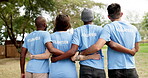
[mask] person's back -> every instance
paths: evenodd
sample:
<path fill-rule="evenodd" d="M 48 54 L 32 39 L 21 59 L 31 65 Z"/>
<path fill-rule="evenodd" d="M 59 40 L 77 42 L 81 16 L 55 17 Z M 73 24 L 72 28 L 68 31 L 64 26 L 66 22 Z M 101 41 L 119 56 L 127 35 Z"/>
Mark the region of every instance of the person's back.
<path fill-rule="evenodd" d="M 92 45 L 96 43 L 100 36 L 102 29 L 102 27 L 96 25 L 86 24 L 88 25 L 84 25 L 75 29 L 74 32 L 73 40 L 73 44 L 75 44 L 79 45 L 79 51 L 85 50 L 86 49 Z M 103 56 L 104 57 L 101 50 L 98 51 L 98 52 L 101 56 L 100 60 L 88 59 L 89 60 L 80 61 L 80 64 L 88 66 L 99 69 L 104 69 L 104 60 Z"/>
<path fill-rule="evenodd" d="M 43 41 L 45 41 L 45 37 L 48 37 L 48 35 L 50 39 L 50 37 L 50 36 L 49 32 L 45 31 L 35 31 L 31 33 L 26 37 L 24 42 L 25 42 L 23 46 L 23 47 L 27 48 L 29 52 L 33 55 L 41 54 L 45 52 L 46 48 L 45 46 L 45 42 Z M 37 73 L 48 73 L 49 71 L 49 61 L 50 60 L 46 59 L 41 60 L 33 59 L 29 61 L 27 65 L 26 71 L 28 72 Z M 49 38 L 49 42 L 50 40 Z"/>
<path fill-rule="evenodd" d="M 26 68 L 26 72 L 24 71 L 25 65 L 25 59 L 27 52 L 31 52 L 29 53 L 33 55 L 41 54 L 45 52 L 46 46 L 45 44 L 50 42 L 51 41 L 50 34 L 44 30 L 47 28 L 46 21 L 44 17 L 39 16 L 39 18 L 38 16 L 35 20 L 36 31 L 33 32 L 28 35 L 27 36 L 24 41 L 24 43 L 22 47 L 21 56 L 20 62 L 21 72 L 21 78 L 33 78 L 31 77 L 35 78 L 33 77 L 38 78 L 46 78 L 48 77 L 49 69 L 49 60 L 47 59 L 38 60 L 36 59 L 31 59 L 28 63 Z"/>
<path fill-rule="evenodd" d="M 123 14 L 121 11 L 120 5 L 116 3 L 112 3 L 114 4 L 109 5 L 107 9 L 108 11 L 108 16 L 112 23 L 105 25 L 103 29 L 102 33 L 100 37 L 101 38 L 107 41 L 109 41 L 111 40 L 129 49 L 132 49 L 135 48 L 137 52 L 139 50 L 138 42 L 141 41 L 140 35 L 137 29 L 137 28 L 132 25 L 125 22 L 121 21 L 121 18 Z M 108 48 L 107 54 L 108 58 L 108 70 L 109 78 L 138 78 L 138 76 L 135 67 L 135 63 L 134 56 L 131 55 L 127 53 L 119 52 L 114 50 L 109 47 Z"/>
<path fill-rule="evenodd" d="M 68 33 L 67 30 L 68 29 L 71 27 L 70 22 L 70 17 L 67 15 L 63 15 L 61 14 L 57 16 L 55 21 L 55 25 L 54 32 L 55 33 L 51 34 L 51 38 L 53 46 L 58 49 L 64 52 L 67 52 L 71 47 L 72 38 L 72 34 Z M 75 63 L 70 60 L 70 58 L 66 58 L 68 59 L 59 60 L 55 62 L 52 62 L 50 66 L 50 71 L 49 78 L 77 78 L 77 75 Z"/>
<path fill-rule="evenodd" d="M 96 25 L 92 25 L 92 22 L 94 18 L 91 10 L 87 9 L 84 9 L 82 12 L 81 18 L 84 23 L 84 25 L 75 29 L 74 32 L 73 37 L 72 44 L 74 44 L 80 47 L 77 49 L 79 50 L 81 54 L 81 50 L 82 51 L 88 48 L 92 45 L 96 43 L 100 36 L 102 29 L 102 27 Z M 80 78 L 88 78 L 86 77 L 93 78 L 105 78 L 104 63 L 104 57 L 101 50 L 97 51 L 96 53 L 100 54 L 101 58 L 100 56 L 100 60 L 88 59 L 89 60 L 80 61 Z M 94 54 L 93 52 L 92 54 Z"/>
<path fill-rule="evenodd" d="M 54 63 L 51 63 L 50 68 L 51 66 L 50 71 L 50 73 L 49 78 L 64 78 L 62 77 L 67 78 L 77 78 L 77 77 L 76 73 L 77 75 L 75 64 L 76 63 L 72 62 L 69 58 L 67 59 L 60 60 Z M 68 51 L 71 47 L 72 35 L 73 34 L 69 34 L 71 33 L 64 31 L 66 32 L 56 32 L 52 34 L 51 35 L 52 42 L 54 47 L 64 52 Z"/>
<path fill-rule="evenodd" d="M 136 38 L 138 34 L 139 34 L 137 29 L 134 26 L 124 22 L 120 21 L 115 21 L 109 24 L 104 27 L 105 29 L 109 29 L 111 34 L 110 36 L 111 40 L 122 45 L 123 46 L 129 49 L 130 49 L 134 48 L 136 40 L 137 40 Z M 129 54 L 115 51 L 116 50 L 112 50 L 109 46 L 108 48 L 108 68 L 111 69 L 124 69 L 135 68 L 135 61 L 133 56 Z"/>

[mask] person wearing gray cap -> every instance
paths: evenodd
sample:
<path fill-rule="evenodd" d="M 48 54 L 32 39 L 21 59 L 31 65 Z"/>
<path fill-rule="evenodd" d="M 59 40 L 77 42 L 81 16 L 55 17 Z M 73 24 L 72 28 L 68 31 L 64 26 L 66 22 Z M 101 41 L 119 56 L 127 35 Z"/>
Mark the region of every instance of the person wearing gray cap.
<path fill-rule="evenodd" d="M 90 9 L 86 9 L 86 8 L 82 11 L 81 15 L 81 19 L 84 23 L 84 25 L 75 29 L 73 36 L 73 39 L 72 44 L 74 44 L 78 46 L 79 48 L 79 50 L 80 52 L 86 49 L 92 45 L 95 44 L 95 43 L 98 39 L 101 33 L 102 29 L 102 27 L 100 26 L 95 25 L 91 24 L 93 23 L 94 16 L 93 13 Z M 88 59 L 89 60 L 80 61 L 80 78 L 105 78 L 104 63 L 104 57 L 101 50 L 100 50 L 95 53 L 100 54 L 100 60 Z"/>

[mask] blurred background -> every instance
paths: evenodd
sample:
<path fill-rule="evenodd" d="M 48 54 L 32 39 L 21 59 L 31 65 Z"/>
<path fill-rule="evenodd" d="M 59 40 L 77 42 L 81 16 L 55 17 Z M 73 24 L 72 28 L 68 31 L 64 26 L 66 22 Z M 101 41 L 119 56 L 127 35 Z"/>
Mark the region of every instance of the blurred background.
<path fill-rule="evenodd" d="M 122 11 L 124 14 L 122 18 L 122 20 L 129 21 L 132 25 L 136 26 L 140 33 L 142 38 L 142 40 L 140 43 L 140 50 L 137 54 L 136 57 L 136 61 L 138 73 L 140 76 L 140 78 L 144 78 L 148 77 L 148 66 L 148 61 L 145 59 L 148 59 L 147 54 L 148 56 L 148 4 L 148 0 L 0 0 L 0 59 L 0 78 L 19 78 L 20 74 L 19 63 L 20 49 L 22 45 L 24 39 L 26 35 L 35 30 L 35 28 L 34 21 L 37 16 L 41 16 L 45 17 L 48 23 L 48 30 L 51 34 L 53 30 L 53 25 L 55 17 L 59 14 L 66 14 L 70 16 L 71 18 L 72 29 L 73 29 L 82 25 L 83 25 L 83 23 L 80 18 L 81 13 L 84 8 L 88 8 L 92 10 L 94 13 L 95 18 L 93 22 L 97 25 L 99 26 L 103 26 L 106 24 L 111 22 L 107 17 L 107 6 L 112 3 L 118 3 L 121 5 Z M 106 45 L 103 49 L 106 56 Z M 77 64 L 77 68 L 79 69 L 78 62 Z M 105 65 L 107 66 L 107 62 Z"/>

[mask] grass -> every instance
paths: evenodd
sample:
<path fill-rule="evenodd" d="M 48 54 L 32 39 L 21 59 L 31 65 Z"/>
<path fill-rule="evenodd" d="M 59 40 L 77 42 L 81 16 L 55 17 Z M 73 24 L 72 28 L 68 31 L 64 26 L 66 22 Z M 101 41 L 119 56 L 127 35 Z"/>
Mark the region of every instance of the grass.
<path fill-rule="evenodd" d="M 140 43 L 140 48 L 139 52 L 148 53 L 148 43 Z"/>
<path fill-rule="evenodd" d="M 20 72 L 19 59 L 17 58 L 6 58 L 4 59 L 0 59 L 0 78 L 20 78 Z M 140 44 L 140 48 L 139 52 L 135 55 L 136 62 L 136 66 L 139 77 L 140 78 L 147 78 L 148 76 L 148 60 L 147 62 L 148 56 L 148 43 L 142 43 Z M 106 47 L 107 47 L 106 45 L 103 49 L 103 50 L 105 57 L 105 69 L 107 75 L 107 67 L 106 52 Z M 79 65 L 77 61 L 76 63 L 77 67 L 77 71 L 79 71 Z M 28 60 L 27 58 L 26 60 Z"/>

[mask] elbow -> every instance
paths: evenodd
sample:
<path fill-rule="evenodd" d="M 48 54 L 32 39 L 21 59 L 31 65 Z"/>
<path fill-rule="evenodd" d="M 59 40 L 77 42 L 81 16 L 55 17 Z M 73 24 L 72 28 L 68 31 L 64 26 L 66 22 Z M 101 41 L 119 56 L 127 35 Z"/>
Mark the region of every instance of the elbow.
<path fill-rule="evenodd" d="M 113 44 L 108 46 L 111 48 L 114 49 L 118 48 L 117 47 L 117 45 Z"/>
<path fill-rule="evenodd" d="M 93 44 L 94 50 L 95 52 L 100 50 L 102 48 L 98 46 L 97 45 L 96 43 L 94 46 Z"/>

